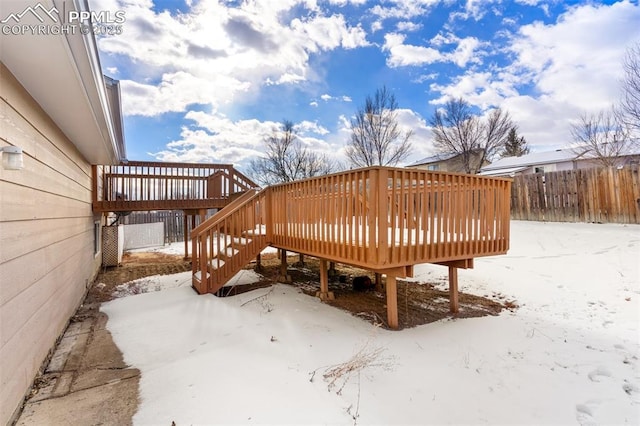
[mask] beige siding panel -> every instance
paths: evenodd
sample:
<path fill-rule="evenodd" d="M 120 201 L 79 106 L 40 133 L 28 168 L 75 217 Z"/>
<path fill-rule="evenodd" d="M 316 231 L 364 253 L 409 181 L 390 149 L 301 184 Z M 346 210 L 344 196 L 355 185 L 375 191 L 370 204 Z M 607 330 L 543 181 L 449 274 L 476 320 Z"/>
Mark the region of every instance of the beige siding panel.
<path fill-rule="evenodd" d="M 86 217 L 92 215 L 90 198 L 82 201 L 64 197 L 54 194 L 36 191 L 29 188 L 11 184 L 0 181 L 2 185 L 2 205 L 0 211 L 0 222 L 11 221 L 37 220 L 42 219 L 74 217 Z"/>
<path fill-rule="evenodd" d="M 31 124 L 31 128 L 21 128 L 25 135 L 32 134 L 33 129 L 50 140 L 53 146 L 58 148 L 59 153 L 53 156 L 68 158 L 85 170 L 86 174 L 90 175 L 90 166 L 66 136 L 40 107 L 6 68 L 0 63 L 0 88 L 1 86 L 0 97 L 9 110 L 3 110 L 4 106 L 0 105 L 0 113 L 9 117 L 9 111 L 13 109 L 27 121 Z M 37 158 L 44 153 L 53 151 L 45 144 L 40 145 L 32 145 Z M 16 142 L 30 144 L 34 140 L 24 136 L 17 139 Z M 12 129 L 8 128 L 2 130 L 2 134 Z M 44 158 L 42 162 L 48 162 L 48 158 Z M 64 107 L 63 99 L 60 107 Z"/>
<path fill-rule="evenodd" d="M 89 248 L 82 242 L 88 238 L 86 234 L 72 238 L 68 246 L 76 248 L 71 251 L 53 250 L 39 260 L 47 266 L 47 274 L 26 289 L 4 303 L 0 307 L 0 347 L 20 332 L 21 327 L 35 314 L 43 309 L 51 301 L 52 295 L 64 287 L 78 285 L 77 275 L 80 271 L 88 279 L 91 274 L 92 260 L 86 254 Z M 87 287 L 87 283 L 83 280 L 81 284 L 83 289 Z"/>
<path fill-rule="evenodd" d="M 5 424 L 22 400 L 44 359 L 82 299 L 88 282 L 93 279 L 100 265 L 100 258 L 94 256 L 94 217 L 91 207 L 91 165 L 86 162 L 72 143 L 20 85 L 6 68 L 0 63 L 0 146 L 14 145 L 23 149 L 25 169 L 17 171 L 0 170 L 0 357 L 2 364 L 0 371 L 0 424 Z"/>
<path fill-rule="evenodd" d="M 87 191 L 90 190 L 91 178 L 83 174 L 77 173 L 72 173 L 76 176 L 75 180 L 71 180 L 68 176 L 64 175 L 62 169 L 54 169 L 35 160 L 31 157 L 27 155 L 23 155 L 24 169 L 17 171 L 0 171 L 0 180 L 4 180 L 20 186 L 27 187 L 37 191 L 59 194 L 65 197 L 84 200 L 87 196 Z"/>
<path fill-rule="evenodd" d="M 52 141 L 56 138 L 40 132 L 33 122 L 29 121 L 5 103 L 0 100 L 0 122 L 1 136 L 5 141 L 3 145 L 11 144 L 22 148 L 25 162 L 25 169 L 20 173 L 10 172 L 5 174 L 7 178 L 26 178 L 22 176 L 27 169 L 27 161 L 40 162 L 44 169 L 50 169 L 66 177 L 71 181 L 81 183 L 85 185 L 90 184 L 91 169 L 89 165 L 78 162 L 77 154 L 68 155 L 67 151 L 75 151 L 75 147 L 68 142 L 69 147 L 56 145 Z"/>
<path fill-rule="evenodd" d="M 34 249 L 39 251 L 55 245 L 69 238 L 86 233 L 93 235 L 93 221 L 88 221 L 86 217 L 76 218 L 46 219 L 35 221 L 0 222 L 0 265 L 33 252 L 34 248 L 32 241 L 37 238 L 40 242 L 40 247 Z"/>
<path fill-rule="evenodd" d="M 59 261 L 58 253 L 63 252 L 72 252 L 79 249 L 74 246 L 79 242 L 75 239 L 71 238 L 35 251 L 0 265 L 0 272 L 2 279 L 0 286 L 0 309 L 12 299 L 40 281 L 49 273 L 54 262 Z M 85 235 L 86 241 L 80 250 L 89 252 L 93 248 L 90 247 L 89 236 Z M 92 259 L 85 263 L 93 264 L 94 269 L 97 271 L 99 259 L 95 259 L 92 254 Z"/>
<path fill-rule="evenodd" d="M 0 348 L 0 357 L 4 366 L 0 371 L 0 400 L 2 401 L 0 415 L 3 420 L 8 419 L 21 402 L 42 362 L 52 347 L 51 336 L 59 336 L 63 331 L 70 317 L 81 301 L 84 294 L 83 287 L 67 285 L 60 285 L 63 274 L 59 276 L 53 274 L 40 283 L 43 288 L 55 288 L 50 294 L 48 303 L 35 312 L 21 327 L 21 332 Z M 74 261 L 62 269 L 78 268 Z"/>

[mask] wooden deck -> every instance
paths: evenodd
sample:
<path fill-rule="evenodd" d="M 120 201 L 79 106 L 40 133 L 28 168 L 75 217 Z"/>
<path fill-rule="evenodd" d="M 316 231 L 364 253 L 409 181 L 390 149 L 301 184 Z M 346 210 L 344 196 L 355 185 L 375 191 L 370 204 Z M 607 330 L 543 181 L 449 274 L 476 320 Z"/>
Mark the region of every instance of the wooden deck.
<path fill-rule="evenodd" d="M 199 293 L 214 293 L 267 246 L 318 257 L 321 265 L 319 297 L 330 298 L 326 269 L 329 261 L 365 268 L 380 275 L 385 274 L 389 327 L 397 327 L 396 277 L 412 276 L 414 265 L 426 262 L 448 266 L 452 312 L 457 310 L 457 268 L 471 268 L 475 257 L 505 254 L 509 247 L 510 179 L 384 167 L 363 168 L 259 189 L 256 184 L 230 165 L 141 162 L 130 162 L 114 166 L 93 166 L 93 208 L 96 213 L 182 209 L 191 215 L 193 286 Z M 204 211 L 214 209 L 222 209 L 206 221 Z M 286 257 L 281 270 L 286 279 Z M 196 226 L 196 216 L 200 216 L 200 224 Z"/>
<path fill-rule="evenodd" d="M 267 245 L 320 258 L 323 272 L 328 260 L 361 267 L 387 276 L 388 323 L 392 328 L 397 327 L 397 308 L 395 289 L 395 278 L 411 276 L 415 264 L 434 263 L 449 266 L 452 311 L 457 309 L 457 268 L 472 267 L 475 257 L 505 254 L 509 247 L 510 193 L 511 180 L 507 179 L 383 167 L 371 167 L 273 186 L 264 189 L 247 191 L 223 210 L 192 230 L 193 286 L 200 293 L 215 293 L 248 262 L 255 258 Z M 320 297 L 329 297 L 326 274 L 322 272 Z"/>

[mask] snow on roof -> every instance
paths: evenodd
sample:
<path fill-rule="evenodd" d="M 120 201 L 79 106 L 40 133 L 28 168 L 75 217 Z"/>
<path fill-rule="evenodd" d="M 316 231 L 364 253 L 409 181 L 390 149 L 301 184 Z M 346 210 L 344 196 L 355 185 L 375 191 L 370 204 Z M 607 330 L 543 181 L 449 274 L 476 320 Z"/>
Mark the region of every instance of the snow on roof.
<path fill-rule="evenodd" d="M 429 164 L 447 160 L 452 158 L 459 154 L 456 153 L 442 153 L 427 157 L 426 157 L 412 164 L 405 166 L 408 167 L 412 167 L 416 166 Z"/>
<path fill-rule="evenodd" d="M 520 166 L 518 167 L 506 168 L 494 170 L 484 170 L 478 173 L 478 175 L 487 176 L 513 176 L 514 174 L 527 169 L 527 166 Z"/>
<path fill-rule="evenodd" d="M 571 161 L 577 158 L 578 156 L 574 151 L 558 149 L 554 151 L 537 152 L 517 157 L 508 157 L 502 158 L 486 166 L 481 169 L 481 174 L 485 174 L 486 171 L 509 168 L 520 167 L 526 167 L 543 164 L 550 164 Z"/>

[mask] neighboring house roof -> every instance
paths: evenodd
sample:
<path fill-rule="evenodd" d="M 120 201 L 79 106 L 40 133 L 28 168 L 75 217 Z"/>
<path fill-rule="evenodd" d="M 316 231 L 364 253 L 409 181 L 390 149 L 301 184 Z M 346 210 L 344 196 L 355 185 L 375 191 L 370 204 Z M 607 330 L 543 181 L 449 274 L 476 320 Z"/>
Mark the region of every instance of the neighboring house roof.
<path fill-rule="evenodd" d="M 506 169 L 519 168 L 525 169 L 525 168 L 537 165 L 550 164 L 558 163 L 575 160 L 578 156 L 576 153 L 570 150 L 565 150 L 559 149 L 553 151 L 537 152 L 517 157 L 507 157 L 497 160 L 491 164 L 484 167 L 480 170 L 480 174 L 487 175 L 489 174 L 485 172 L 501 170 L 500 171 L 505 174 Z"/>
<path fill-rule="evenodd" d="M 479 175 L 489 176 L 508 175 L 512 175 L 524 170 L 529 167 L 551 164 L 582 160 L 592 160 L 597 157 L 591 153 L 577 154 L 571 149 L 559 149 L 552 151 L 538 152 L 525 155 L 518 157 L 507 157 L 497 160 L 493 163 L 480 169 Z M 622 155 L 618 158 L 637 156 L 640 153 L 634 152 Z"/>
<path fill-rule="evenodd" d="M 528 168 L 526 167 L 528 166 L 521 166 L 519 167 L 506 168 L 502 169 L 490 170 L 479 171 L 478 175 L 487 176 L 502 176 L 511 175 L 522 171 Z"/>
<path fill-rule="evenodd" d="M 438 154 L 428 157 L 426 157 L 412 164 L 405 166 L 408 167 L 413 167 L 422 165 L 426 165 L 439 162 L 448 160 L 460 154 L 454 153 L 442 153 Z"/>
<path fill-rule="evenodd" d="M 47 113 L 87 160 L 93 164 L 115 164 L 126 158 L 126 154 L 122 134 L 118 135 L 117 122 L 121 122 L 120 111 L 110 106 L 108 93 L 102 73 L 95 40 L 93 33 L 83 34 L 76 30 L 74 34 L 44 35 L 35 36 L 28 33 L 21 35 L 10 34 L 1 36 L 0 59 L 36 101 Z M 17 11 L 22 3 L 26 7 L 34 5 L 30 1 L 13 2 Z M 78 2 L 65 2 L 65 12 L 69 12 Z"/>

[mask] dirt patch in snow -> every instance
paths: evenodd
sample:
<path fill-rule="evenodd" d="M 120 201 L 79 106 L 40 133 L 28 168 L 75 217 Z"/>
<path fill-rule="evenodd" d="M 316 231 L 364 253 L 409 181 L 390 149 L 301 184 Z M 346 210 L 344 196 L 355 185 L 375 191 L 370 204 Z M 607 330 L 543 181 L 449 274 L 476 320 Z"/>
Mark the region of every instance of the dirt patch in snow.
<path fill-rule="evenodd" d="M 101 270 L 87 296 L 87 302 L 103 302 L 111 300 L 115 298 L 116 288 L 120 285 L 141 278 L 156 275 L 165 275 L 174 274 L 191 270 L 191 264 L 189 260 L 184 260 L 183 256 L 160 253 L 148 252 L 138 252 L 132 253 L 126 252 L 123 256 L 122 262 L 120 266 L 112 267 L 106 267 Z"/>
<path fill-rule="evenodd" d="M 504 296 L 497 294 L 492 297 L 485 297 L 459 292 L 459 313 L 450 314 L 448 289 L 433 283 L 423 283 L 407 282 L 399 279 L 397 282 L 398 296 L 399 329 L 408 328 L 450 318 L 467 318 L 497 315 L 504 309 L 517 309 L 516 302 L 504 300 Z M 337 307 L 374 324 L 387 328 L 386 294 L 376 291 L 357 292 L 352 289 L 352 277 L 368 276 L 375 282 L 375 273 L 346 265 L 336 264 L 336 275 L 330 278 L 329 289 L 335 296 L 335 300 L 325 302 L 331 305 Z M 299 256 L 291 256 L 287 259 L 289 264 L 288 273 L 293 279 L 292 285 L 299 287 L 308 295 L 315 295 L 319 288 L 319 260 L 305 256 L 303 265 L 299 263 Z M 263 256 L 261 274 L 275 281 L 279 274 L 280 261 L 275 255 Z M 382 284 L 386 284 L 383 277 Z"/>
<path fill-rule="evenodd" d="M 497 294 L 490 297 L 483 297 L 460 292 L 459 296 L 460 312 L 452 315 L 449 311 L 449 294 L 445 285 L 434 283 L 415 283 L 398 280 L 398 296 L 399 328 L 409 328 L 448 318 L 467 318 L 498 314 L 504 309 L 516 309 L 517 305 Z M 119 294 L 116 288 L 120 285 L 137 279 L 154 275 L 165 275 L 189 271 L 191 267 L 190 261 L 184 260 L 182 256 L 159 253 L 138 252 L 124 254 L 121 266 L 105 268 L 99 275 L 89 293 L 86 301 L 99 302 L 111 300 Z M 336 273 L 329 285 L 329 290 L 335 294 L 335 300 L 325 302 L 375 324 L 387 328 L 386 313 L 386 298 L 384 293 L 375 291 L 359 292 L 353 291 L 351 281 L 352 277 L 368 275 L 372 281 L 376 278 L 370 271 L 339 264 L 336 267 Z M 293 280 L 292 285 L 302 289 L 305 293 L 313 296 L 319 289 L 319 260 L 305 256 L 303 265 L 299 263 L 299 256 L 290 256 L 288 272 Z M 263 254 L 260 274 L 265 278 L 254 284 L 226 288 L 225 295 L 231 296 L 276 283 L 279 273 L 280 259 L 274 254 Z M 255 269 L 255 263 L 250 263 L 245 269 Z"/>

